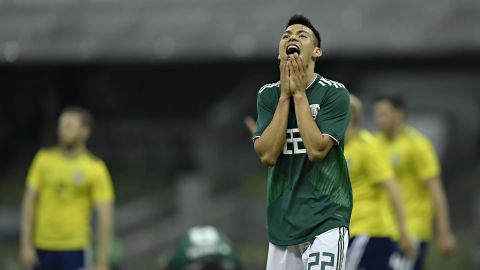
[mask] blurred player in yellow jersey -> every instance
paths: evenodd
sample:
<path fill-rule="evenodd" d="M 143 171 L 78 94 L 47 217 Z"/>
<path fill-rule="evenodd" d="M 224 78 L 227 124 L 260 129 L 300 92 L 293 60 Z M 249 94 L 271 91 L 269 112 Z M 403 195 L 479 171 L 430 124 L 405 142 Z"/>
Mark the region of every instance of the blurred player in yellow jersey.
<path fill-rule="evenodd" d="M 380 96 L 375 99 L 374 106 L 374 115 L 380 131 L 376 136 L 389 152 L 391 162 L 395 172 L 395 177 L 401 189 L 403 196 L 408 231 L 415 241 L 418 251 L 415 260 L 408 260 L 404 269 L 422 269 L 424 262 L 427 246 L 432 236 L 434 215 L 436 219 L 436 228 L 438 240 L 438 251 L 445 256 L 449 255 L 455 248 L 455 238 L 450 228 L 449 213 L 446 198 L 440 177 L 440 171 L 438 159 L 429 140 L 411 126 L 405 124 L 405 104 L 402 98 L 398 96 Z"/>
<path fill-rule="evenodd" d="M 92 269 L 93 265 L 88 258 L 88 249 L 90 245 L 90 226 L 91 208 L 95 207 L 98 220 L 98 259 L 94 270 L 104 270 L 109 269 L 107 249 L 111 238 L 113 218 L 113 204 L 114 196 L 110 175 L 104 162 L 89 152 L 86 147 L 86 142 L 90 135 L 91 129 L 91 116 L 85 109 L 72 106 L 66 108 L 60 115 L 58 125 L 58 146 L 51 148 L 40 149 L 34 158 L 27 176 L 27 185 L 23 201 L 22 216 L 20 257 L 23 264 L 29 269 L 52 270 L 67 270 Z"/>
<path fill-rule="evenodd" d="M 372 134 L 365 130 L 359 130 L 357 126 L 361 112 L 361 101 L 351 94 L 350 98 L 351 110 L 351 119 L 345 135 L 346 142 L 345 149 L 345 155 L 349 169 L 350 180 L 352 185 L 353 197 L 353 207 L 350 225 L 351 244 L 348 249 L 346 270 L 364 269 L 373 270 L 393 270 L 396 263 L 395 256 L 399 259 L 398 251 L 399 247 L 403 253 L 411 256 L 413 252 L 413 247 L 406 228 L 401 193 L 394 179 L 394 172 L 388 161 L 388 154 L 380 146 L 378 142 Z M 394 215 L 385 215 L 381 213 L 390 212 L 392 208 Z M 395 228 L 390 225 L 395 222 L 399 225 Z M 394 220 L 388 221 L 385 216 Z"/>

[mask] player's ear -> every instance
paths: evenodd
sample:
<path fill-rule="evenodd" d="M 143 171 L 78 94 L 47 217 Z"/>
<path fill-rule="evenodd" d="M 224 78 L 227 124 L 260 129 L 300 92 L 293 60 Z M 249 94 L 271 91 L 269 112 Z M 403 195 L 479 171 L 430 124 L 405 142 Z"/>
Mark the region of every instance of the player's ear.
<path fill-rule="evenodd" d="M 313 56 L 314 58 L 318 58 L 322 56 L 322 52 L 323 53 L 321 48 L 317 47 L 316 46 L 313 52 Z"/>

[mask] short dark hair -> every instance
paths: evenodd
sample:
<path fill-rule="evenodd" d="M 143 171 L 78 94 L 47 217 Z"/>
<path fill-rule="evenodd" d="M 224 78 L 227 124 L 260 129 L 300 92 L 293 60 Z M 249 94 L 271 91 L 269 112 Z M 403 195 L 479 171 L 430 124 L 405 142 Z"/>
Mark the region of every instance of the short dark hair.
<path fill-rule="evenodd" d="M 374 103 L 376 103 L 382 101 L 386 101 L 390 103 L 396 110 L 400 110 L 404 111 L 408 108 L 406 108 L 406 104 L 404 99 L 401 95 L 395 94 L 380 94 L 382 95 L 377 95 L 374 99 Z"/>
<path fill-rule="evenodd" d="M 313 33 L 316 39 L 318 47 L 321 47 L 321 38 L 320 34 L 317 29 L 316 29 L 308 18 L 301 14 L 294 14 L 289 20 L 285 28 L 285 29 L 292 25 L 296 24 L 300 24 L 310 29 Z"/>
<path fill-rule="evenodd" d="M 91 113 L 86 109 L 80 106 L 76 105 L 68 105 L 62 110 L 62 114 L 65 113 L 75 113 L 79 115 L 83 126 L 91 129 L 93 124 L 93 118 Z"/>

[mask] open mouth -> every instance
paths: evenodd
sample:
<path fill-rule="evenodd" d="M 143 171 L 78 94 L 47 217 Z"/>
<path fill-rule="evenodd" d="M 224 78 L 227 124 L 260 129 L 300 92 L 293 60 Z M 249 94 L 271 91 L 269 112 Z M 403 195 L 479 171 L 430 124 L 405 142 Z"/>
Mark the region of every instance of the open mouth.
<path fill-rule="evenodd" d="M 299 55 L 300 55 L 300 50 L 298 46 L 293 44 L 292 45 L 288 45 L 286 49 L 286 54 L 289 55 L 296 53 Z"/>

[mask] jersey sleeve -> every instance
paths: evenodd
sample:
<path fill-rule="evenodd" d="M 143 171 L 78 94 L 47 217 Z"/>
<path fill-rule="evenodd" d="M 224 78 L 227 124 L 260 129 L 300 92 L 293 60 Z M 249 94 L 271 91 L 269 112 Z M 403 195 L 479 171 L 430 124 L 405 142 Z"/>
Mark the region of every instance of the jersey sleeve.
<path fill-rule="evenodd" d="M 92 188 L 93 196 L 93 201 L 96 203 L 113 202 L 114 198 L 113 186 L 110 174 L 104 162 L 100 160 L 100 164 L 98 166 L 98 170 L 96 175 L 96 179 L 93 180 L 93 190 Z"/>
<path fill-rule="evenodd" d="M 440 168 L 438 159 L 434 149 L 431 143 L 425 138 L 421 138 L 416 142 L 414 150 L 416 152 L 413 154 L 414 162 L 414 166 L 417 176 L 423 181 L 429 180 L 440 175 Z"/>
<path fill-rule="evenodd" d="M 27 174 L 27 187 L 33 189 L 38 190 L 41 184 L 41 178 L 42 164 L 45 157 L 45 151 L 43 150 L 39 150 L 36 154 L 31 164 Z"/>
<path fill-rule="evenodd" d="M 367 147 L 364 153 L 369 155 L 365 158 L 368 162 L 365 163 L 367 173 L 368 173 L 369 177 L 373 182 L 378 183 L 384 182 L 394 178 L 394 170 L 389 162 L 388 153 L 381 147 L 379 143 L 375 140 L 370 143 Z"/>
<path fill-rule="evenodd" d="M 337 144 L 343 143 L 344 139 L 344 134 L 349 122 L 350 118 L 350 108 L 349 93 L 347 89 L 343 88 L 334 88 L 332 87 L 327 94 L 326 98 L 321 105 L 319 114 L 317 118 L 317 123 L 322 133 L 323 134 L 332 137 Z"/>
<path fill-rule="evenodd" d="M 257 96 L 257 112 L 256 131 L 253 135 L 252 141 L 254 141 L 260 137 L 264 131 L 268 126 L 272 120 L 273 116 L 275 112 L 276 106 L 272 93 L 275 90 L 271 88 L 262 89 L 259 92 Z"/>

